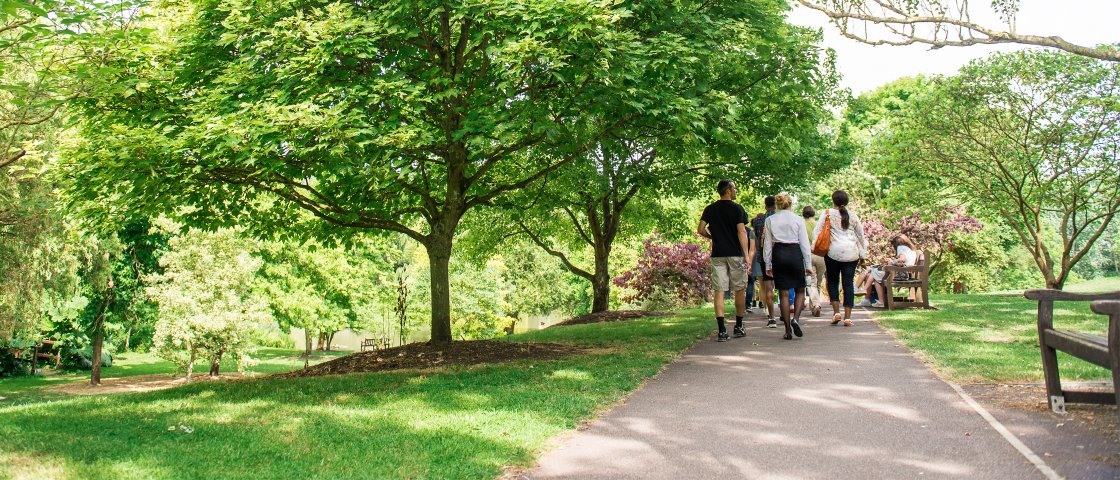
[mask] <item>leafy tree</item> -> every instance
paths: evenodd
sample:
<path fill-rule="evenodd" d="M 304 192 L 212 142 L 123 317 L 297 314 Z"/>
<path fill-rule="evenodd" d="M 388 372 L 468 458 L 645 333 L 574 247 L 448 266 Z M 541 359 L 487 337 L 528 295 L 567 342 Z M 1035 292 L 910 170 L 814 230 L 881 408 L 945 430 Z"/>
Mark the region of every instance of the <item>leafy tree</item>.
<path fill-rule="evenodd" d="M 973 206 L 1003 218 L 1030 252 L 1048 288 L 1062 289 L 1073 267 L 1085 256 L 1120 210 L 1120 177 L 1117 173 L 1120 147 L 1120 65 L 1047 50 L 994 55 L 966 66 L 957 76 L 940 80 L 934 93 L 911 103 L 898 137 L 899 156 L 910 160 L 909 164 L 937 176 Z M 1047 233 L 1055 229 L 1057 238 L 1052 244 Z"/>
<path fill-rule="evenodd" d="M 170 250 L 159 260 L 164 272 L 148 277 L 152 284 L 147 289 L 147 294 L 158 303 L 159 315 L 154 341 L 157 354 L 179 365 L 190 379 L 196 359 L 203 358 L 210 360 L 212 377 L 218 375 L 222 358 L 232 358 L 243 364 L 248 348 L 249 331 L 254 324 L 272 320 L 266 300 L 260 293 L 256 277 L 262 261 L 252 254 L 252 244 L 232 229 L 224 229 L 213 233 L 192 230 L 170 239 Z"/>
<path fill-rule="evenodd" d="M 844 37 L 873 45 L 902 45 L 925 44 L 935 48 L 984 44 L 1003 44 L 1012 43 L 1048 47 L 1087 57 L 1116 62 L 1120 60 L 1120 52 L 1110 47 L 1090 47 L 1072 43 L 1058 36 L 1023 34 L 1015 29 L 1015 20 L 1019 7 L 1019 0 L 992 0 L 988 7 L 975 8 L 975 2 L 932 0 L 797 0 L 801 5 L 826 14 Z M 998 15 L 1003 25 L 986 25 L 972 20 L 981 17 L 984 13 Z"/>
<path fill-rule="evenodd" d="M 641 69 L 630 60 L 641 57 L 649 41 L 623 26 L 630 10 L 607 0 L 449 2 L 426 0 L 362 3 L 296 0 L 270 2 L 201 0 L 184 7 L 164 3 L 160 18 L 174 18 L 171 40 L 115 62 L 106 83 L 114 85 L 122 78 L 135 79 L 134 87 L 84 102 L 83 140 L 71 158 L 75 197 L 133 211 L 166 211 L 185 204 L 181 219 L 194 226 L 247 225 L 260 234 L 288 228 L 295 209 L 308 210 L 321 220 L 317 228 L 299 229 L 298 234 L 338 237 L 369 229 L 403 233 L 423 245 L 430 261 L 432 342 L 452 340 L 448 265 L 457 228 L 466 211 L 491 204 L 505 194 L 534 184 L 593 145 L 598 138 L 627 119 L 618 118 L 599 124 L 583 124 L 581 115 L 601 110 L 598 100 L 611 95 L 649 104 L 644 90 L 603 83 L 609 69 Z"/>
<path fill-rule="evenodd" d="M 844 147 L 837 148 L 835 136 L 820 128 L 832 117 L 825 107 L 834 101 L 837 79 L 829 56 L 822 61 L 816 32 L 783 23 L 784 3 L 763 1 L 743 2 L 714 1 L 683 9 L 673 2 L 647 2 L 633 7 L 633 16 L 627 20 L 636 30 L 651 29 L 645 70 L 614 72 L 616 82 L 646 90 L 651 96 L 666 99 L 661 105 L 635 104 L 630 97 L 600 99 L 611 119 L 623 112 L 629 120 L 598 140 L 594 147 L 551 177 L 546 192 L 532 192 L 529 199 L 509 213 L 517 230 L 593 286 L 592 313 L 608 309 L 611 280 L 610 259 L 615 240 L 622 236 L 649 232 L 648 224 L 659 216 L 657 197 L 694 192 L 699 183 L 707 191 L 712 186 L 698 181 L 730 176 L 761 189 L 794 186 L 846 163 Z M 590 262 L 581 263 L 572 254 L 582 249 L 592 252 Z M 787 175 L 793 169 L 800 175 Z"/>
<path fill-rule="evenodd" d="M 363 303 L 376 301 L 376 293 L 387 281 L 381 277 L 389 275 L 385 266 L 371 261 L 376 256 L 359 253 L 375 246 L 368 242 L 354 242 L 348 249 L 338 246 L 328 246 L 311 243 L 300 245 L 290 242 L 264 242 L 260 250 L 263 262 L 260 275 L 274 316 L 285 328 L 296 327 L 305 330 L 305 355 L 311 355 L 313 332 L 319 337 L 318 350 L 330 350 L 333 337 L 338 331 L 348 328 L 360 329 L 359 312 Z"/>

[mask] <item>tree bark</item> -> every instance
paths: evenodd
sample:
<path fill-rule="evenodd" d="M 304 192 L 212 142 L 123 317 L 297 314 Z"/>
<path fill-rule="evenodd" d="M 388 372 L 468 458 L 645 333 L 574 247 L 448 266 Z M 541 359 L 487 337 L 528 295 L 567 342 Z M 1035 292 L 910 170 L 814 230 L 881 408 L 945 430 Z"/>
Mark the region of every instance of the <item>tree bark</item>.
<path fill-rule="evenodd" d="M 103 327 L 103 316 L 100 316 L 95 322 L 95 336 L 93 342 L 93 349 L 91 363 L 91 385 L 100 385 L 101 371 L 101 357 L 103 349 L 104 330 Z"/>
<path fill-rule="evenodd" d="M 216 378 L 220 376 L 220 364 L 224 351 L 224 350 L 219 349 L 211 361 L 211 364 L 209 374 L 211 377 Z"/>
<path fill-rule="evenodd" d="M 333 338 L 337 332 L 330 332 L 327 336 L 325 348 L 325 351 L 331 351 L 332 349 Z"/>
<path fill-rule="evenodd" d="M 452 341 L 450 308 L 449 267 L 452 245 L 451 238 L 446 238 L 439 238 L 434 236 L 426 247 L 429 259 L 430 271 L 431 305 L 432 312 L 431 323 L 431 343 L 448 343 Z"/>
<path fill-rule="evenodd" d="M 186 377 L 185 381 L 190 383 L 193 373 L 193 369 L 196 357 L 196 348 L 192 345 L 190 349 L 190 355 L 186 373 Z"/>
<path fill-rule="evenodd" d="M 592 279 L 593 291 L 593 302 L 591 313 L 596 313 L 605 311 L 609 309 L 610 293 L 610 285 L 609 262 L 610 246 L 602 242 L 600 242 L 594 245 L 595 255 L 595 268 L 594 275 Z"/>
<path fill-rule="evenodd" d="M 312 353 L 312 343 L 311 334 L 309 329 L 305 329 L 305 351 L 304 353 L 305 357 L 309 357 Z"/>
<path fill-rule="evenodd" d="M 91 359 L 91 385 L 100 385 L 101 371 L 101 358 L 103 350 L 104 330 L 104 322 L 107 311 L 114 298 L 115 294 L 113 291 L 114 283 L 110 278 L 105 295 L 105 299 L 94 322 L 93 328 L 94 334 L 92 358 Z"/>

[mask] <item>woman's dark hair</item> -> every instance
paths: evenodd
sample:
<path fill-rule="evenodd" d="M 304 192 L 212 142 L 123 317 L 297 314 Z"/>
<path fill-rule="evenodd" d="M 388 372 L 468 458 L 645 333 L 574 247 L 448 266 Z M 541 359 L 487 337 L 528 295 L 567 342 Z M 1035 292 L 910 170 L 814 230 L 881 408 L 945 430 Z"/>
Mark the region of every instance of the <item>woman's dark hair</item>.
<path fill-rule="evenodd" d="M 891 238 L 890 241 L 891 247 L 897 250 L 899 245 L 905 245 L 912 250 L 917 250 L 917 248 L 913 242 L 909 237 L 904 234 L 899 233 Z"/>
<path fill-rule="evenodd" d="M 836 206 L 841 216 L 841 227 L 846 230 L 850 227 L 850 219 L 849 214 L 846 208 L 849 202 L 849 196 L 844 190 L 836 190 L 832 195 L 832 199 L 834 206 Z"/>
<path fill-rule="evenodd" d="M 805 206 L 804 208 L 803 206 L 802 214 L 803 218 L 811 218 L 815 217 L 815 211 L 813 207 L 811 206 Z"/>

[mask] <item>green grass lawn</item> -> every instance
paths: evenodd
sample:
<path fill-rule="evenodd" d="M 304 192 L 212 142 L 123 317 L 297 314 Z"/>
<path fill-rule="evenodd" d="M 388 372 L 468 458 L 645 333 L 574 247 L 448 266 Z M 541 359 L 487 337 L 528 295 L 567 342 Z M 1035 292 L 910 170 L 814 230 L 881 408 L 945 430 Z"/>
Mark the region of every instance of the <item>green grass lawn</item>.
<path fill-rule="evenodd" d="M 1079 293 L 1093 293 L 1111 291 L 1120 291 L 1120 277 L 1101 277 L 1079 283 L 1068 285 L 1064 288 L 1064 291 Z"/>
<path fill-rule="evenodd" d="M 1036 325 L 1037 303 L 1017 295 L 931 295 L 931 303 L 937 307 L 938 311 L 908 310 L 875 312 L 879 322 L 908 346 L 933 362 L 935 369 L 948 378 L 959 383 L 995 383 L 1040 382 L 1044 380 Z M 1056 302 L 1055 307 L 1055 327 L 1105 335 L 1107 331 L 1107 317 L 1091 313 L 1087 302 Z M 1063 380 L 1080 380 L 1103 381 L 1111 379 L 1109 371 L 1059 352 L 1059 363 Z"/>
<path fill-rule="evenodd" d="M 12 378 L 0 378 L 0 406 L 8 404 L 55 399 L 60 396 L 51 393 L 46 387 L 89 380 L 89 372 L 64 372 L 62 373 Z M 133 352 L 115 356 L 113 366 L 102 369 L 102 379 L 145 375 L 162 374 L 170 376 L 176 374 L 176 366 L 170 362 L 150 353 L 137 353 Z M 295 357 L 302 354 L 302 350 L 271 348 L 259 348 L 251 354 L 252 360 L 245 370 L 248 375 L 269 374 L 293 370 L 304 366 L 304 359 Z M 315 352 L 312 364 L 350 353 L 335 351 L 333 352 Z M 236 362 L 226 359 L 222 364 L 222 372 L 236 372 Z M 209 362 L 196 362 L 195 373 L 206 374 L 209 370 Z"/>
<path fill-rule="evenodd" d="M 0 478 L 440 478 L 495 478 L 503 465 L 530 465 L 549 439 L 613 406 L 695 341 L 711 332 L 710 310 L 694 310 L 671 316 L 610 323 L 561 327 L 515 335 L 512 341 L 545 341 L 585 345 L 593 349 L 586 354 L 559 360 L 534 362 L 528 361 L 421 372 L 395 372 L 298 379 L 261 379 L 233 382 L 204 382 L 156 392 L 87 397 L 0 407 Z"/>

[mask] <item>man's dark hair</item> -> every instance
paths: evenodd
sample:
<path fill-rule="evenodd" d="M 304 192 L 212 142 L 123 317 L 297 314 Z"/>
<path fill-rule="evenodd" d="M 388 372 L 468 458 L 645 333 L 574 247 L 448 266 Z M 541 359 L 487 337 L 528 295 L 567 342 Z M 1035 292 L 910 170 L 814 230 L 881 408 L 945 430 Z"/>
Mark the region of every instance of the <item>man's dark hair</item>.
<path fill-rule="evenodd" d="M 730 179 L 721 179 L 717 185 L 717 191 L 720 196 L 724 196 L 734 185 L 734 181 Z"/>
<path fill-rule="evenodd" d="M 815 216 L 815 211 L 813 207 L 811 206 L 805 206 L 802 211 L 802 216 L 807 219 L 810 218 L 814 218 Z"/>
<path fill-rule="evenodd" d="M 774 196 L 766 196 L 764 199 L 765 208 L 768 210 L 772 210 L 776 208 L 776 200 Z"/>

